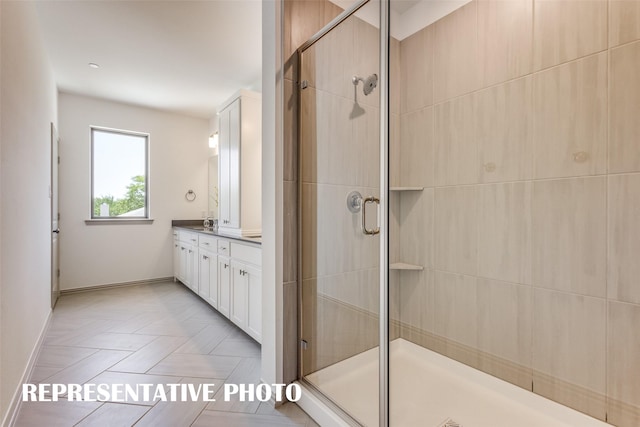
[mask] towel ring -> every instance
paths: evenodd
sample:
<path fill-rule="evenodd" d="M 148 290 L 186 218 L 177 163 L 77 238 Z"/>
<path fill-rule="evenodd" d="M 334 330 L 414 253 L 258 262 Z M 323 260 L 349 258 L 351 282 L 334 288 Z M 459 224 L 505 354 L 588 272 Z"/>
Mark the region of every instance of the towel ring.
<path fill-rule="evenodd" d="M 190 202 L 194 201 L 196 198 L 196 194 L 193 190 L 189 189 L 185 195 L 185 199 Z"/>

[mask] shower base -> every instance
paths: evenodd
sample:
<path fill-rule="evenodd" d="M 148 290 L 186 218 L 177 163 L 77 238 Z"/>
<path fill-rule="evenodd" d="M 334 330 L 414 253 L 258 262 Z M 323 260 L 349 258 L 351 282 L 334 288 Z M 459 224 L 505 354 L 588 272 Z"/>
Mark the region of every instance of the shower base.
<path fill-rule="evenodd" d="M 605 427 L 610 425 L 431 351 L 403 339 L 395 339 L 390 346 L 391 375 L 390 392 L 390 425 L 394 427 L 414 426 L 437 427 L 456 424 L 462 427 Z M 378 349 L 375 348 L 311 374 L 305 378 L 365 426 L 378 426 Z M 319 399 L 309 396 L 310 390 L 305 390 L 299 405 L 325 427 L 331 425 L 344 425 Z"/>

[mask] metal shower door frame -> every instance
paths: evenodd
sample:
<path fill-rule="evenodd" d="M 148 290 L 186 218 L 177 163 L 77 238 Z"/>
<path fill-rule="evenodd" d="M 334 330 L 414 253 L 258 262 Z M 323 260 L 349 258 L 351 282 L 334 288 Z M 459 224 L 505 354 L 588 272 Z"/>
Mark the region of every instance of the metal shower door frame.
<path fill-rule="evenodd" d="M 379 214 L 380 240 L 379 251 L 380 269 L 379 293 L 380 297 L 379 320 L 379 427 L 389 427 L 389 345 L 390 307 L 389 292 L 389 167 L 390 92 L 389 82 L 390 18 L 390 0 L 360 0 L 329 23 L 300 47 L 297 51 L 297 62 L 298 72 L 296 85 L 297 89 L 298 123 L 301 119 L 301 93 L 302 53 L 309 47 L 355 13 L 359 9 L 371 1 L 378 1 L 380 8 L 380 29 L 379 33 L 380 63 L 379 85 L 380 105 L 380 187 Z M 297 226 L 298 242 L 298 320 L 298 339 L 300 343 L 302 330 L 301 326 L 302 294 L 300 287 L 302 283 L 302 258 L 300 254 L 302 246 L 301 179 L 301 172 L 298 166 L 298 222 Z M 298 378 L 315 389 L 312 385 L 306 382 L 302 374 L 302 354 L 298 345 Z M 324 402 L 350 420 L 355 420 L 326 398 L 322 398 Z M 301 149 L 297 148 L 297 161 L 299 166 Z M 300 145 L 300 127 L 298 126 L 297 141 Z"/>
<path fill-rule="evenodd" d="M 389 55 L 390 43 L 390 0 L 378 0 L 380 4 L 380 77 L 379 81 L 380 87 L 380 201 L 379 221 L 381 231 L 380 238 L 380 318 L 379 331 L 380 335 L 379 372 L 379 426 L 388 427 L 390 420 L 389 414 L 390 398 L 389 387 L 390 377 L 389 372 L 390 368 L 389 349 L 390 345 L 389 336 L 390 317 L 389 278 L 389 168 L 389 132 L 390 128 L 389 85 L 390 59 Z"/>

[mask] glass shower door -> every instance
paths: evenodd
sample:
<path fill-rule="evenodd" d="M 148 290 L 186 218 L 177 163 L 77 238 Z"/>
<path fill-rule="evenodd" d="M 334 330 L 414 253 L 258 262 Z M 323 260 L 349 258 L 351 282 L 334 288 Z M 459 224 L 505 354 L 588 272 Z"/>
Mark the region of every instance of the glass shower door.
<path fill-rule="evenodd" d="M 380 98 L 378 83 L 380 66 L 379 55 L 378 2 L 370 2 L 359 12 L 344 19 L 331 30 L 300 50 L 300 72 L 299 77 L 300 111 L 299 132 L 301 269 L 301 377 L 361 425 L 378 426 L 380 251 L 379 201 L 380 193 Z M 376 18 L 370 24 L 362 17 L 364 10 Z"/>

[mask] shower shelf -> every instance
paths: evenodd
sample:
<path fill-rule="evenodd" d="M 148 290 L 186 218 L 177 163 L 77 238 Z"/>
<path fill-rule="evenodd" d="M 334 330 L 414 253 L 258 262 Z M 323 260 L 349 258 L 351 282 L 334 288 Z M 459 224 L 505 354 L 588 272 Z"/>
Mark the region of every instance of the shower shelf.
<path fill-rule="evenodd" d="M 402 270 L 417 271 L 421 271 L 425 268 L 424 267 L 417 265 L 409 264 L 407 263 L 397 262 L 395 263 L 391 263 L 389 266 L 390 270 Z"/>
<path fill-rule="evenodd" d="M 389 190 L 393 192 L 413 191 L 423 191 L 424 189 L 424 187 L 390 187 Z"/>

